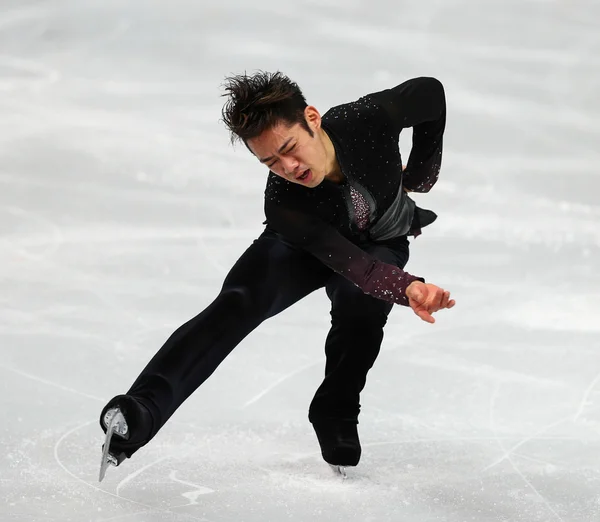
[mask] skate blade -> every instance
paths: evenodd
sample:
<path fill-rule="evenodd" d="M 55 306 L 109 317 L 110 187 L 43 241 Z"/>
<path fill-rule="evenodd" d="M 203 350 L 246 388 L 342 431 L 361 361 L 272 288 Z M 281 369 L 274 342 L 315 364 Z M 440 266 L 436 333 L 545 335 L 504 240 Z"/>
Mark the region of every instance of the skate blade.
<path fill-rule="evenodd" d="M 331 468 L 336 474 L 341 476 L 343 480 L 346 480 L 348 477 L 345 466 L 341 466 L 329 464 Z"/>
<path fill-rule="evenodd" d="M 117 432 L 117 426 L 121 423 L 125 422 L 123 415 L 117 411 L 110 420 L 108 424 L 104 443 L 99 474 L 99 482 L 102 482 L 105 476 L 108 466 L 111 465 L 116 467 L 118 464 L 117 460 L 113 455 L 109 454 L 110 441 L 111 441 L 113 434 Z"/>

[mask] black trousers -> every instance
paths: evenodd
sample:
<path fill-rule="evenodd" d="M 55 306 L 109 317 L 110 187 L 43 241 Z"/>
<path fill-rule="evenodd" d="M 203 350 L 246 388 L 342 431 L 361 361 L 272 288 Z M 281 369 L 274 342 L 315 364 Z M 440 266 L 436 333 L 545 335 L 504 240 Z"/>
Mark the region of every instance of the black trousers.
<path fill-rule="evenodd" d="M 205 310 L 176 330 L 143 370 L 127 393 L 148 408 L 154 421 L 152 431 L 144 443 L 153 437 L 176 410 L 216 369 L 232 350 L 256 327 L 314 291 L 324 287 L 331 302 L 331 328 L 325 342 L 326 365 L 325 376 L 310 405 L 309 421 L 327 418 L 356 420 L 360 410 L 359 395 L 365 385 L 367 374 L 378 356 L 383 337 L 383 329 L 393 305 L 365 294 L 356 286 L 324 265 L 310 254 L 295 248 L 267 228 L 237 261 L 225 279 L 219 295 Z M 409 256 L 409 242 L 405 236 L 381 243 L 368 243 L 360 246 L 380 260 L 404 268 Z"/>

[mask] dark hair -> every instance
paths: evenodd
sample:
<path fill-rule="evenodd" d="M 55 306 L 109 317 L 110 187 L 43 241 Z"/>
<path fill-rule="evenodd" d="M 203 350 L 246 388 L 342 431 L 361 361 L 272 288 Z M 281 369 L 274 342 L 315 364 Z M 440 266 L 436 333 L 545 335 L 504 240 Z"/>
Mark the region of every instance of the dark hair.
<path fill-rule="evenodd" d="M 246 74 L 227 77 L 225 85 L 225 95 L 229 97 L 222 110 L 223 120 L 231 134 L 231 141 L 241 140 L 247 145 L 247 140 L 256 137 L 282 121 L 290 125 L 298 123 L 312 136 L 313 134 L 306 121 L 303 110 L 308 106 L 305 98 L 297 84 L 279 71 L 274 73 L 260 71 L 250 76 Z"/>

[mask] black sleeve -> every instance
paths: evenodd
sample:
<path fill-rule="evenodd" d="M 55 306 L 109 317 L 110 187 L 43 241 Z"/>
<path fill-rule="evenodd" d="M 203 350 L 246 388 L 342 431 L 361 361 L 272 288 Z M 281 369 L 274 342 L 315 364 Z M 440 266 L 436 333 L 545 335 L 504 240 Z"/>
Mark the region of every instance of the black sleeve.
<path fill-rule="evenodd" d="M 266 210 L 269 226 L 279 233 L 292 244 L 310 253 L 326 265 L 349 280 L 362 289 L 365 293 L 386 301 L 406 306 L 410 305 L 405 293 L 409 284 L 417 280 L 424 282 L 423 278 L 416 277 L 395 266 L 379 261 L 343 236 L 337 230 L 320 219 L 297 211 L 274 205 L 267 205 Z"/>
<path fill-rule="evenodd" d="M 440 81 L 426 76 L 409 80 L 393 88 L 372 94 L 368 96 L 385 109 L 393 123 L 398 134 L 404 128 L 413 128 L 413 143 L 406 169 L 403 174 L 403 185 L 408 189 L 418 192 L 428 192 L 437 181 L 441 167 L 443 135 L 446 122 L 446 104 L 444 88 Z"/>

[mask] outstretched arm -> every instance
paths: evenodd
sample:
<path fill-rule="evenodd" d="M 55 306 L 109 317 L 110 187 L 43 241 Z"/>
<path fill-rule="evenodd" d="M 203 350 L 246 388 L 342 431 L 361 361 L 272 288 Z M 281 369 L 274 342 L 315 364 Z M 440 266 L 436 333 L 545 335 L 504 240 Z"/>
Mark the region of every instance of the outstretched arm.
<path fill-rule="evenodd" d="M 412 148 L 406 168 L 403 173 L 403 184 L 406 189 L 417 192 L 428 192 L 437 181 L 441 167 L 443 138 L 446 120 L 446 104 L 444 88 L 440 81 L 434 78 L 426 77 L 410 79 L 393 88 L 384 90 L 368 96 L 386 110 L 398 133 L 405 128 L 413 127 L 413 139 Z"/>

